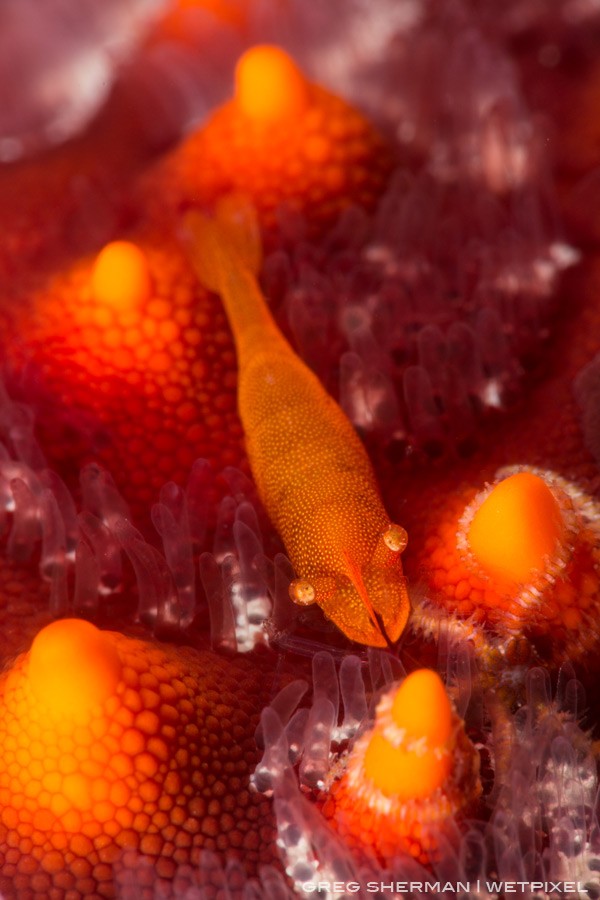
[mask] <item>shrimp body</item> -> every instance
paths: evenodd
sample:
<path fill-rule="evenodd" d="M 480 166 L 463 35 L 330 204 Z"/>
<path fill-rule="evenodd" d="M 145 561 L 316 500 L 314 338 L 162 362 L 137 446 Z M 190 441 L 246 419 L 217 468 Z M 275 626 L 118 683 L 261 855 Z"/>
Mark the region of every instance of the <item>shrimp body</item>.
<path fill-rule="evenodd" d="M 298 577 L 290 586 L 290 597 L 300 604 L 316 602 L 349 638 L 373 646 L 383 646 L 400 638 L 410 609 L 399 555 L 407 542 L 403 528 L 391 524 L 380 497 L 372 467 L 362 443 L 337 403 L 328 395 L 312 371 L 298 358 L 275 324 L 254 276 L 260 264 L 260 247 L 249 209 L 230 199 L 221 206 L 215 222 L 193 213 L 187 218 L 193 237 L 193 260 L 203 285 L 221 294 L 234 336 L 239 366 L 238 403 L 250 464 L 263 504 L 281 536 Z"/>

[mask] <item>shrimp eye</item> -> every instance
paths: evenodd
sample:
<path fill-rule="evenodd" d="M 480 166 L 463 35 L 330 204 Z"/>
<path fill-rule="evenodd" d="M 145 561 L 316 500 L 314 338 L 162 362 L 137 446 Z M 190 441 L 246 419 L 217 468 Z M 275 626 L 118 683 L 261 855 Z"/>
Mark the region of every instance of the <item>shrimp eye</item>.
<path fill-rule="evenodd" d="M 316 599 L 316 594 L 315 587 L 308 581 L 301 579 L 294 579 L 289 586 L 289 595 L 292 601 L 300 605 L 310 605 L 314 603 Z"/>
<path fill-rule="evenodd" d="M 403 527 L 396 524 L 390 524 L 382 536 L 385 544 L 391 551 L 402 553 L 407 546 L 408 538 L 407 532 Z"/>

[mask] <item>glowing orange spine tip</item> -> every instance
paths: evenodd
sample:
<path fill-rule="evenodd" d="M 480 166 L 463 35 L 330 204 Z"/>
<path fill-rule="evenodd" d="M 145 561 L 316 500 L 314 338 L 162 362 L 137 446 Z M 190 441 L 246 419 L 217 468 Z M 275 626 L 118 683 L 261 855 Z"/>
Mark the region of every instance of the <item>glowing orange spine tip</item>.
<path fill-rule="evenodd" d="M 234 853 L 247 834 L 249 843 L 244 859 L 257 866 L 257 834 L 270 827 L 269 803 L 242 790 L 256 761 L 253 733 L 264 697 L 255 664 L 133 639 L 75 619 L 53 622 L 38 633 L 31 646 L 0 679 L 0 891 L 13 898 L 13 878 L 20 877 L 19 888 L 33 900 L 62 895 L 59 890 L 68 882 L 73 898 L 114 895 L 111 872 L 104 863 L 118 859 L 125 849 L 151 857 L 165 877 L 173 877 L 178 864 L 197 862 L 217 815 L 235 814 L 241 830 L 232 827 L 219 848 Z M 231 737 L 232 722 L 242 722 L 234 744 Z M 245 697 L 236 696 L 240 679 L 244 679 Z M 206 697 L 218 697 L 218 706 Z"/>
<path fill-rule="evenodd" d="M 289 55 L 276 46 L 260 45 L 250 49 L 241 56 L 236 66 L 235 79 L 235 99 L 241 111 L 250 118 L 266 122 L 289 118 L 304 112 L 309 102 L 309 93 L 306 79 Z"/>
<path fill-rule="evenodd" d="M 583 660 L 595 669 L 600 636 L 598 613 L 600 606 L 600 509 L 597 502 L 577 485 L 552 472 L 531 467 L 518 466 L 499 470 L 496 482 L 479 493 L 465 492 L 465 505 L 459 513 L 460 500 L 456 497 L 447 518 L 438 520 L 423 543 L 428 556 L 420 562 L 431 587 L 427 599 L 415 608 L 412 627 L 429 633 L 442 614 L 451 632 L 471 640 L 484 664 L 491 668 L 507 658 L 518 665 L 541 660 L 559 664 L 566 659 Z"/>
<path fill-rule="evenodd" d="M 217 470 L 226 465 L 247 468 L 235 403 L 234 350 L 220 302 L 201 289 L 172 233 L 162 224 L 160 228 L 139 230 L 127 240 L 109 242 L 93 258 L 82 258 L 50 277 L 16 311 L 11 334 L 26 334 L 25 341 L 6 341 L 7 365 L 16 372 L 35 370 L 38 405 L 37 432 L 50 466 L 72 487 L 82 465 L 94 459 L 111 472 L 139 528 L 149 523 L 151 505 L 166 482 L 185 484 L 196 458 L 206 458 Z"/>
<path fill-rule="evenodd" d="M 164 163 L 161 171 L 154 173 L 143 188 L 152 216 L 164 216 L 163 199 L 166 194 L 175 214 L 191 207 L 213 207 L 220 197 L 237 191 L 250 196 L 257 210 L 263 235 L 269 240 L 280 228 L 280 212 L 293 210 L 300 215 L 307 235 L 316 236 L 333 225 L 342 211 L 353 204 L 373 211 L 393 168 L 393 149 L 362 114 L 340 98 L 308 80 L 294 60 L 278 46 L 260 45 L 247 50 L 236 63 L 234 95 L 212 114 L 203 127 L 193 134 Z M 157 183 L 165 183 L 161 193 L 161 209 L 156 204 Z"/>
<path fill-rule="evenodd" d="M 451 705 L 440 678 L 434 671 L 422 669 L 410 674 L 396 691 L 389 713 L 389 727 L 376 728 L 366 749 L 363 763 L 365 777 L 386 796 L 402 800 L 425 798 L 441 787 L 451 768 L 451 757 L 449 749 L 452 727 Z"/>
<path fill-rule="evenodd" d="M 116 308 L 136 306 L 148 300 L 152 293 L 152 281 L 146 256 L 136 244 L 123 240 L 109 243 L 97 256 L 91 274 L 91 288 L 93 298 L 99 302 Z"/>
<path fill-rule="evenodd" d="M 337 828 L 352 843 L 370 845 L 384 860 L 396 856 L 399 847 L 424 861 L 436 853 L 436 836 L 452 818 L 474 803 L 481 792 L 478 754 L 466 736 L 463 724 L 454 711 L 441 679 L 434 671 L 424 669 L 413 672 L 398 686 L 393 686 L 382 698 L 377 708 L 373 729 L 362 736 L 351 750 L 345 772 L 339 781 L 333 783 L 323 811 L 331 815 Z M 365 833 L 364 822 L 372 823 Z"/>
<path fill-rule="evenodd" d="M 522 471 L 498 482 L 476 511 L 468 529 L 467 538 L 469 548 L 482 569 L 494 577 L 517 583 L 526 583 L 531 580 L 532 574 L 543 570 L 549 558 L 554 556 L 563 534 L 563 525 L 560 507 L 550 489 L 541 477 L 531 472 Z"/>
<path fill-rule="evenodd" d="M 32 693 L 48 715 L 70 717 L 91 712 L 96 705 L 105 701 L 114 694 L 122 674 L 122 666 L 117 650 L 106 635 L 89 622 L 73 619 L 55 621 L 40 631 L 33 642 L 29 656 L 28 676 Z"/>

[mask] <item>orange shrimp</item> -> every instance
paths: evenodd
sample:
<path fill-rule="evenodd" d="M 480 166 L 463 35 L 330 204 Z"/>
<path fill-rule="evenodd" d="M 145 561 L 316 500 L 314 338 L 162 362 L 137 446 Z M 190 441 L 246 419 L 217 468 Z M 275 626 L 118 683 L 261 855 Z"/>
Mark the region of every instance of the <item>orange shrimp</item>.
<path fill-rule="evenodd" d="M 367 453 L 348 419 L 307 366 L 298 358 L 274 322 L 256 280 L 262 257 L 254 209 L 238 197 L 229 196 L 220 203 L 214 222 L 194 211 L 187 216 L 193 262 L 203 286 L 220 293 L 234 334 L 239 368 L 238 406 L 245 433 L 248 457 L 262 502 L 282 538 L 298 577 L 290 585 L 290 597 L 299 604 L 317 603 L 325 614 L 351 639 L 368 645 L 384 647 L 400 638 L 408 617 L 409 603 L 400 557 L 407 540 L 405 529 L 391 523 L 383 505 Z"/>

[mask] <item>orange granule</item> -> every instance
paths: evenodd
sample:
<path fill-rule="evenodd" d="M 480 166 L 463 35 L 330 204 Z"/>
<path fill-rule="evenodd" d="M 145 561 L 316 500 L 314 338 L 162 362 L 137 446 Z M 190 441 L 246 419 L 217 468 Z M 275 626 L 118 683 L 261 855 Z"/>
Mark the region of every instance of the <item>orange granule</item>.
<path fill-rule="evenodd" d="M 113 865 L 126 852 L 136 852 L 149 859 L 161 878 L 170 879 L 180 864 L 197 865 L 202 848 L 242 859 L 249 872 L 275 854 L 269 803 L 248 791 L 248 778 L 257 759 L 253 735 L 264 698 L 260 665 L 242 658 L 226 659 L 211 653 L 160 645 L 101 630 L 83 620 L 59 620 L 39 632 L 29 652 L 21 655 L 0 681 L 0 889 L 7 898 L 65 896 L 71 899 L 114 896 Z"/>
<path fill-rule="evenodd" d="M 403 851 L 425 863 L 436 857 L 440 834 L 455 817 L 472 806 L 481 793 L 478 754 L 466 736 L 463 724 L 455 712 L 438 675 L 432 670 L 421 669 L 412 673 L 399 685 L 394 685 L 382 698 L 377 708 L 374 726 L 359 739 L 351 751 L 342 777 L 331 784 L 323 810 L 341 835 L 358 849 L 369 847 L 386 863 Z"/>
<path fill-rule="evenodd" d="M 2 311 L 8 332 L 22 339 L 9 342 L 6 351 L 9 365 L 20 379 L 26 373 L 33 386 L 25 395 L 37 405 L 39 426 L 47 458 L 66 476 L 92 457 L 107 467 L 136 515 L 147 514 L 161 487 L 170 480 L 185 484 L 193 461 L 202 456 L 218 467 L 244 465 L 242 433 L 236 410 L 236 371 L 235 354 L 227 322 L 218 299 L 202 290 L 172 237 L 159 232 L 107 244 L 96 257 L 85 259 L 51 281 L 15 309 Z"/>
<path fill-rule="evenodd" d="M 566 658 L 591 661 L 590 653 L 598 644 L 597 610 L 600 599 L 600 535 L 597 505 L 574 485 L 551 472 L 522 467 L 500 471 L 495 483 L 480 493 L 468 488 L 447 499 L 442 514 L 431 518 L 415 564 L 426 585 L 426 601 L 415 610 L 414 623 L 417 630 L 427 630 L 431 610 L 443 610 L 449 622 L 468 621 L 478 647 L 494 646 L 505 654 L 514 641 L 524 638 L 530 642 L 530 652 L 558 665 Z"/>
<path fill-rule="evenodd" d="M 269 230 L 275 226 L 277 209 L 282 206 L 302 214 L 309 232 L 314 234 L 331 225 L 342 210 L 353 203 L 371 210 L 381 193 L 392 166 L 391 154 L 386 142 L 363 116 L 342 100 L 308 81 L 288 55 L 277 47 L 259 46 L 247 51 L 239 60 L 236 72 L 234 98 L 215 112 L 204 126 L 185 141 L 147 183 L 151 204 L 158 189 L 179 207 L 211 203 L 222 194 L 238 190 L 247 194 L 256 206 L 262 226 Z"/>

